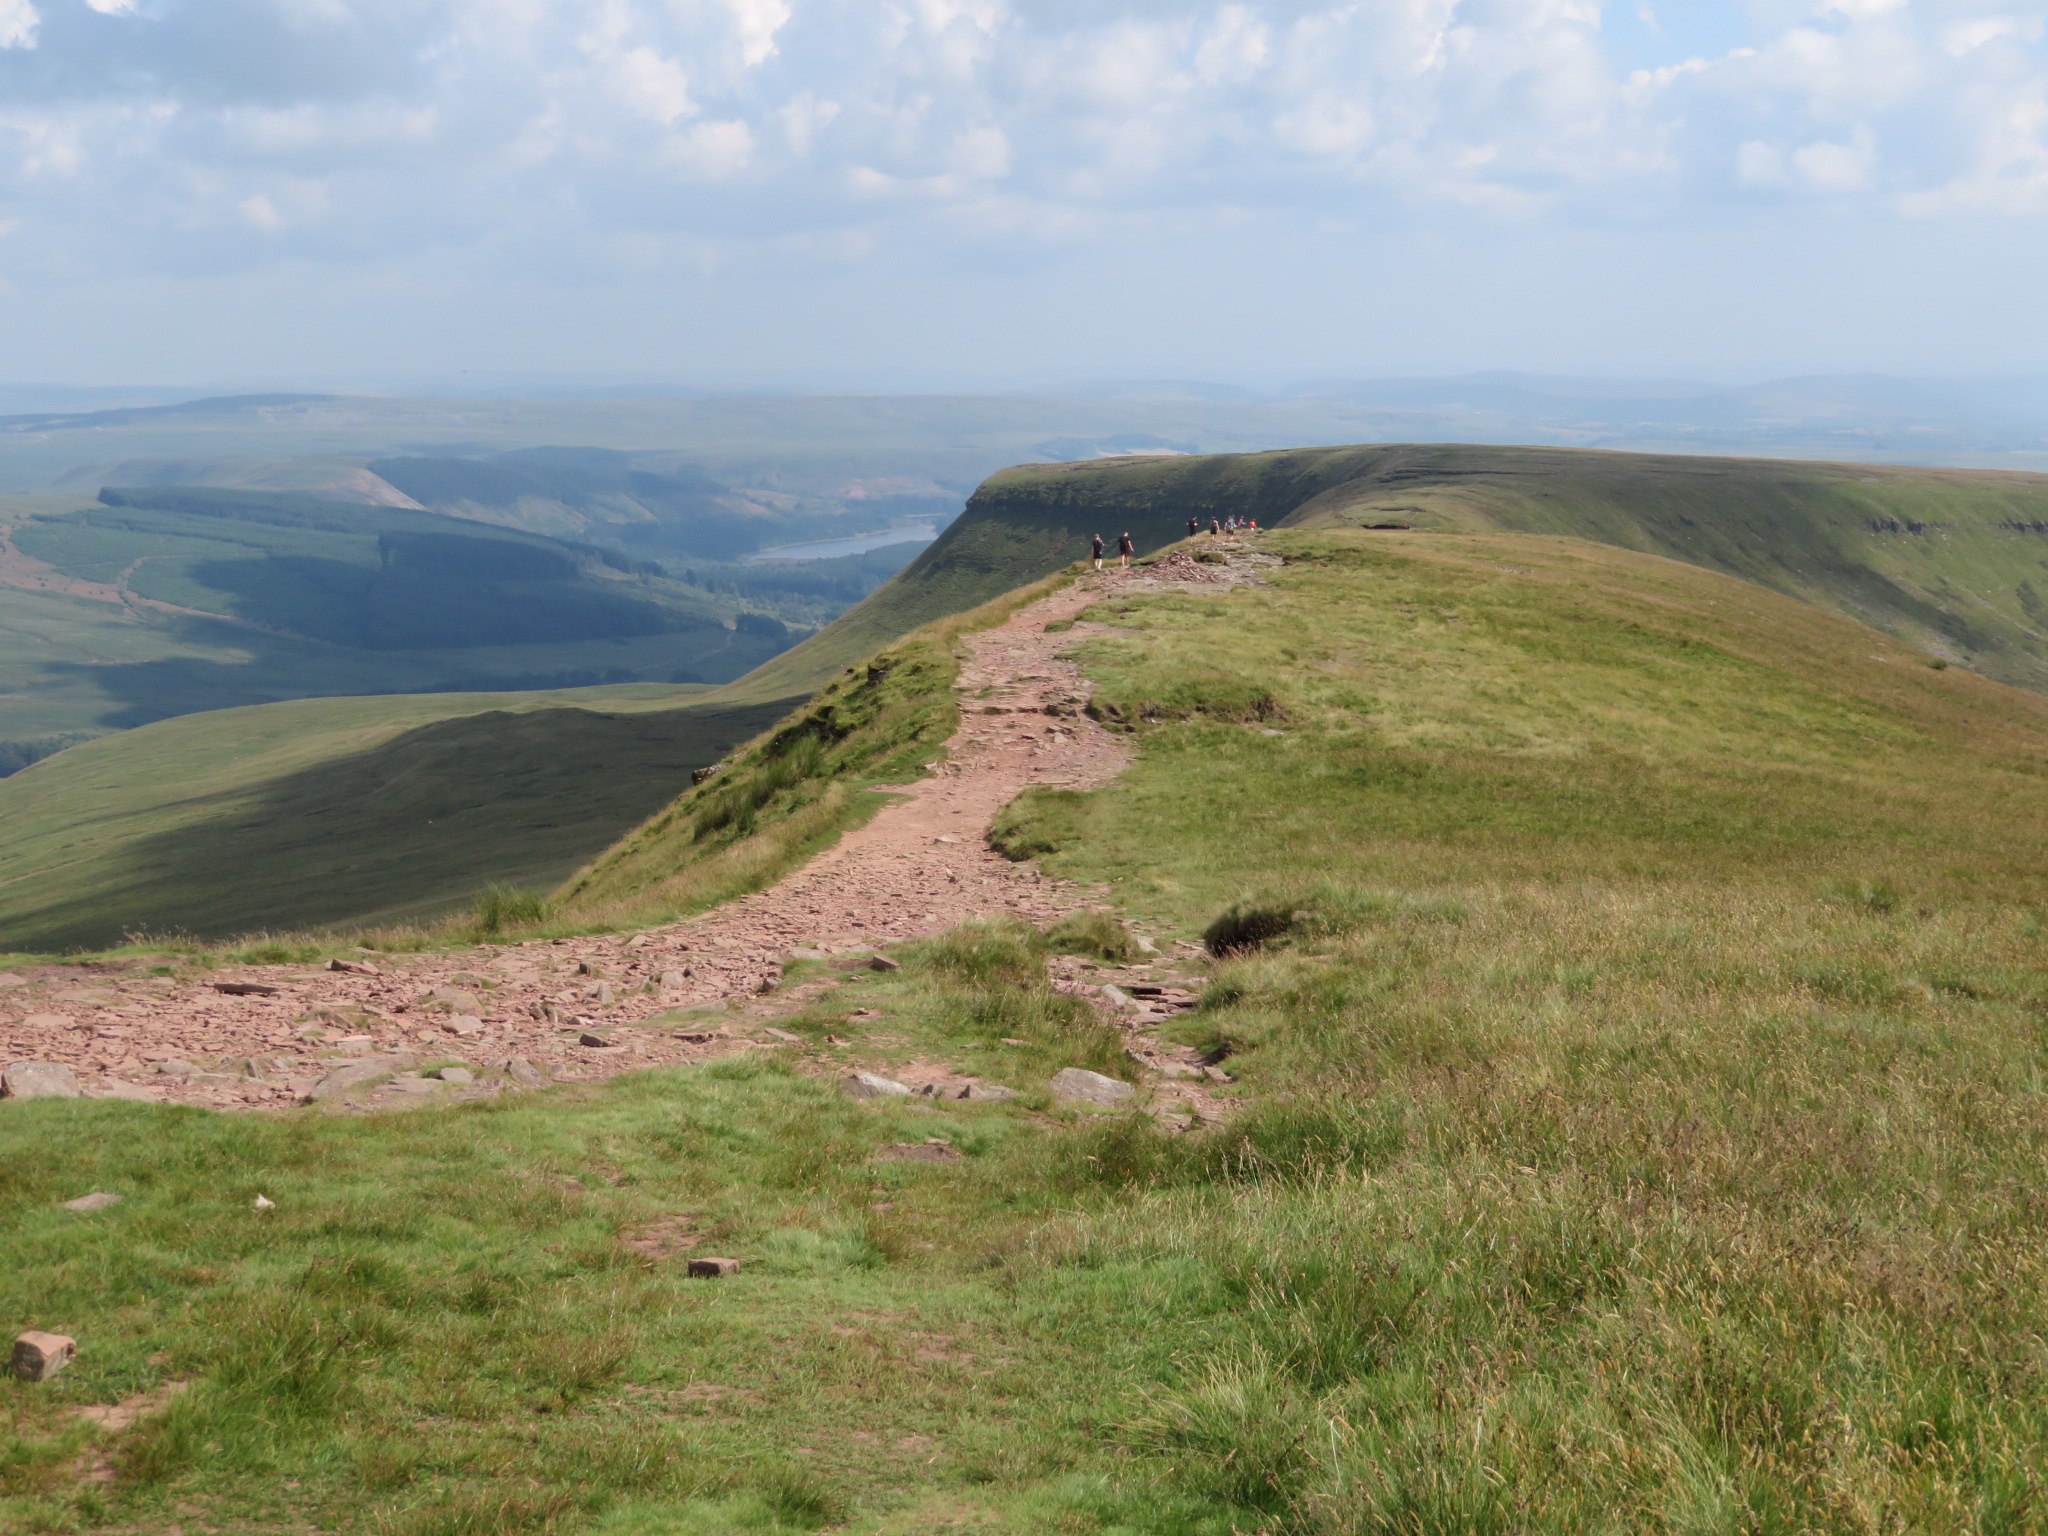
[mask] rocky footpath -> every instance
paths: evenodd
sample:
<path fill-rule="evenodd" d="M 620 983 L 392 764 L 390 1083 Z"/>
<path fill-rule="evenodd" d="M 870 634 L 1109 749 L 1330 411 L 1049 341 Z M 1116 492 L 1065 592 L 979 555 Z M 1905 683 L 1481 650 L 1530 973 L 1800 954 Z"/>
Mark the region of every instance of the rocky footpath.
<path fill-rule="evenodd" d="M 1128 745 L 1085 716 L 1086 680 L 1062 652 L 1095 628 L 1075 617 L 1102 597 L 1210 582 L 1256 580 L 1255 557 L 1233 552 L 1227 566 L 1181 559 L 1191 571 L 1138 568 L 1087 577 L 964 639 L 958 693 L 963 721 L 946 754 L 867 824 L 771 888 L 696 918 L 635 933 L 404 955 L 361 951 L 323 967 L 246 965 L 195 976 L 176 956 L 116 965 L 38 965 L 0 974 L 1 1095 L 141 1098 L 228 1110 L 396 1106 L 477 1097 L 547 1082 L 590 1081 L 628 1070 L 801 1043 L 772 1020 L 816 1001 L 839 981 L 833 967 L 889 966 L 888 945 L 941 932 L 972 919 L 1010 913 L 1043 926 L 1101 896 L 1005 859 L 985 846 L 995 814 L 1028 785 L 1090 788 L 1109 781 L 1128 761 Z M 1063 960 L 1056 985 L 1088 991 L 1131 1035 L 1133 1056 L 1157 1073 L 1162 1096 L 1199 1115 L 1207 1079 L 1202 1064 L 1158 1047 L 1149 1027 L 1192 999 L 1187 976 L 1163 959 L 1096 975 Z M 909 1089 L 959 1075 L 935 1066 Z M 805 979 L 785 975 L 795 961 L 820 962 Z M 838 1071 L 829 1051 L 812 1070 Z"/>

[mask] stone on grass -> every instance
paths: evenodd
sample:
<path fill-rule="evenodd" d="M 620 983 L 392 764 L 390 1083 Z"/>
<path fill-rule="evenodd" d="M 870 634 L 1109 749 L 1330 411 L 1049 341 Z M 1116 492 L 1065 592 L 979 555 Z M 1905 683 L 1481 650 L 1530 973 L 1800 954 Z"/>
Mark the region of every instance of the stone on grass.
<path fill-rule="evenodd" d="M 1141 935 L 1135 935 L 1133 942 L 1140 953 L 1151 955 L 1157 955 L 1161 953 L 1154 941 L 1148 937 Z"/>
<path fill-rule="evenodd" d="M 123 1197 L 116 1193 L 95 1191 L 62 1203 L 63 1208 L 77 1212 L 86 1213 L 97 1211 L 119 1203 Z"/>
<path fill-rule="evenodd" d="M 13 1346 L 11 1361 L 12 1374 L 22 1381 L 46 1381 L 71 1364 L 76 1348 L 75 1340 L 70 1337 L 30 1329 L 17 1336 Z"/>
<path fill-rule="evenodd" d="M 959 1096 L 964 1101 L 999 1102 L 1018 1098 L 1017 1091 L 999 1084 L 973 1084 L 963 1090 Z"/>
<path fill-rule="evenodd" d="M 901 966 L 899 962 L 885 955 L 877 954 L 868 961 L 868 968 L 873 971 L 880 972 L 895 972 L 900 970 Z"/>
<path fill-rule="evenodd" d="M 785 1043 L 803 1043 L 803 1037 L 793 1032 L 773 1027 L 764 1027 L 762 1032 L 772 1039 Z"/>
<path fill-rule="evenodd" d="M 928 1141 L 924 1143 L 898 1144 L 880 1149 L 870 1158 L 871 1162 L 955 1163 L 963 1161 L 963 1155 L 952 1144 L 942 1141 Z"/>
<path fill-rule="evenodd" d="M 731 1258 L 707 1256 L 689 1259 L 686 1273 L 692 1278 L 708 1278 L 717 1279 L 728 1278 L 737 1274 L 740 1268 L 739 1261 Z"/>
<path fill-rule="evenodd" d="M 251 1210 L 257 1212 L 265 1212 L 275 1209 L 275 1203 L 260 1193 L 253 1198 L 251 1205 Z"/>
<path fill-rule="evenodd" d="M 544 1078 L 528 1059 L 522 1056 L 516 1056 L 508 1059 L 505 1065 L 506 1075 L 513 1081 L 525 1086 L 538 1086 L 545 1082 Z"/>
<path fill-rule="evenodd" d="M 872 1073 L 862 1071 L 853 1073 L 840 1082 L 840 1091 L 847 1097 L 859 1100 L 910 1096 L 912 1090 L 907 1086 Z"/>
<path fill-rule="evenodd" d="M 1112 1007 L 1120 1011 L 1132 1011 L 1141 1008 L 1136 999 L 1119 987 L 1112 984 L 1105 984 L 1100 989 L 1101 996 Z"/>
<path fill-rule="evenodd" d="M 75 1098 L 81 1096 L 77 1080 L 69 1067 L 59 1064 L 24 1061 L 13 1064 L 0 1073 L 0 1098 L 13 1099 L 56 1098 Z"/>
<path fill-rule="evenodd" d="M 1137 1091 L 1128 1083 L 1085 1069 L 1070 1067 L 1061 1071 L 1051 1079 L 1050 1086 L 1055 1098 L 1063 1102 L 1082 1102 L 1104 1107 L 1114 1107 L 1130 1102 Z"/>
<path fill-rule="evenodd" d="M 447 1066 L 438 1069 L 436 1075 L 443 1082 L 453 1084 L 468 1084 L 474 1082 L 474 1075 L 467 1068 L 456 1066 Z"/>

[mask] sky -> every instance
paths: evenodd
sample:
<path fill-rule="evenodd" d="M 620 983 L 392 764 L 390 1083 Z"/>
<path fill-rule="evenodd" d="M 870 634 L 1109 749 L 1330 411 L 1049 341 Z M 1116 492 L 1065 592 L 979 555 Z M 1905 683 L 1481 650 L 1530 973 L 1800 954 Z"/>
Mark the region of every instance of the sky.
<path fill-rule="evenodd" d="M 2048 374 L 2048 0 L 689 0 L 0 0 L 0 381 L 608 379 L 972 389 L 1065 378 L 1204 378 L 1252 384 L 1493 369 L 1737 380 L 1803 373 Z"/>

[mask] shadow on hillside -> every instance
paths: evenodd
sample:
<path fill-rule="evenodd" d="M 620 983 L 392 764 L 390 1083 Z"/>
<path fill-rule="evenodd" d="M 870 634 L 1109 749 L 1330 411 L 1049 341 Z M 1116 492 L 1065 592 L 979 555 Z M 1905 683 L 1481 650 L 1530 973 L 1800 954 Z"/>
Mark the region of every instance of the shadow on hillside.
<path fill-rule="evenodd" d="M 254 789 L 211 797 L 200 820 L 135 843 L 93 891 L 0 926 L 0 947 L 45 951 L 108 945 L 130 931 L 184 932 L 206 937 L 428 914 L 448 909 L 493 882 L 547 889 L 688 786 L 692 769 L 707 765 L 786 714 L 796 698 L 746 706 L 700 706 L 653 713 L 613 714 L 570 708 L 468 716 L 416 728 L 360 754 L 315 766 Z"/>

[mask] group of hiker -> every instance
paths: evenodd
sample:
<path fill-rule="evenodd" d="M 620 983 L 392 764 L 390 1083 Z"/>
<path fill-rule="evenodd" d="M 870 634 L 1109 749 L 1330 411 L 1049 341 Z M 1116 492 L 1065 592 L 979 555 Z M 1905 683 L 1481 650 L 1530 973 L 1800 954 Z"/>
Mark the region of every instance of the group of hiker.
<path fill-rule="evenodd" d="M 1240 533 L 1257 533 L 1260 527 L 1254 518 L 1232 516 L 1220 520 L 1212 516 L 1209 520 L 1207 531 L 1211 538 L 1234 537 Z M 1126 531 L 1118 537 L 1117 552 L 1121 567 L 1128 567 L 1135 551 L 1132 535 Z M 1091 556 L 1096 570 L 1104 569 L 1105 541 L 1100 534 L 1091 537 Z M 1203 531 L 1201 520 L 1191 515 L 1187 522 L 1188 537 L 1199 537 Z"/>

